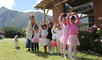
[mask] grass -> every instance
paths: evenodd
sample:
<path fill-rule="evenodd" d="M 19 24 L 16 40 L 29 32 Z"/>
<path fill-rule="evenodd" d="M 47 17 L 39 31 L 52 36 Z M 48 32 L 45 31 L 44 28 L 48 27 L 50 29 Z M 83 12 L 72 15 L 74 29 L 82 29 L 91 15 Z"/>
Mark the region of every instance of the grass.
<path fill-rule="evenodd" d="M 43 53 L 43 50 L 41 46 L 40 45 L 40 50 L 41 52 L 40 53 L 36 53 L 26 52 L 25 43 L 26 39 L 21 38 L 23 39 L 20 38 L 19 41 L 20 39 L 19 43 L 20 42 L 19 44 L 21 49 L 19 50 L 14 49 L 14 43 L 13 39 L 6 38 L 1 40 L 0 41 L 0 60 L 71 60 L 68 58 L 66 59 L 58 55 L 56 55 L 52 54 L 54 55 L 48 54 Z M 76 60 L 102 60 L 102 57 L 99 57 L 97 56 L 84 53 L 78 52 L 77 57 L 78 55 L 78 59 Z"/>

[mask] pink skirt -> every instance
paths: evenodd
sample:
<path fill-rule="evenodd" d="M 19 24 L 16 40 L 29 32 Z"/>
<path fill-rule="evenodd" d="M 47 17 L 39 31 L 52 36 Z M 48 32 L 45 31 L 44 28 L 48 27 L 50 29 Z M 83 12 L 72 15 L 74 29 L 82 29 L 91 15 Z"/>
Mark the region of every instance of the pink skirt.
<path fill-rule="evenodd" d="M 63 44 L 67 44 L 68 37 L 63 35 L 60 39 L 60 43 Z"/>
<path fill-rule="evenodd" d="M 32 42 L 34 43 L 38 43 L 39 42 L 39 38 L 34 38 L 33 36 Z"/>
<path fill-rule="evenodd" d="M 69 37 L 67 43 L 69 46 L 76 46 L 80 45 L 80 43 L 77 35 L 69 35 Z"/>

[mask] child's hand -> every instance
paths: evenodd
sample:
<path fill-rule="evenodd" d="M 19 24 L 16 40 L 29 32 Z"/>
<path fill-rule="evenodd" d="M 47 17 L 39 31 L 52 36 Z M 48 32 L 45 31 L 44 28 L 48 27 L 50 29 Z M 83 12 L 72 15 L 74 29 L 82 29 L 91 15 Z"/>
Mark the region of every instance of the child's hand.
<path fill-rule="evenodd" d="M 74 14 L 72 15 L 76 15 L 78 13 L 75 12 L 71 12 Z"/>
<path fill-rule="evenodd" d="M 60 16 L 63 16 L 64 14 L 65 13 L 61 13 Z"/>
<path fill-rule="evenodd" d="M 67 13 L 70 15 L 71 15 L 72 12 Z"/>
<path fill-rule="evenodd" d="M 69 13 L 66 13 L 67 16 Z"/>
<path fill-rule="evenodd" d="M 74 15 L 74 12 L 71 12 L 71 15 Z"/>
<path fill-rule="evenodd" d="M 75 12 L 75 15 L 79 14 Z"/>
<path fill-rule="evenodd" d="M 55 26 L 57 23 L 58 22 L 54 22 Z"/>

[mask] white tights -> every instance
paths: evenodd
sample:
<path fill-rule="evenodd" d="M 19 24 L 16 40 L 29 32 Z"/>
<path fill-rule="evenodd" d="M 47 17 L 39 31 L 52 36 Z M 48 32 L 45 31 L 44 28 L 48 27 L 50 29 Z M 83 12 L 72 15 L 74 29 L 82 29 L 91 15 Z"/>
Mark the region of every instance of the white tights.
<path fill-rule="evenodd" d="M 66 57 L 66 44 L 65 44 L 63 45 L 62 46 L 62 52 L 64 56 L 65 59 Z M 67 46 L 67 48 L 68 48 L 68 47 Z"/>
<path fill-rule="evenodd" d="M 65 56 L 66 45 L 63 45 L 62 50 L 62 52 Z"/>
<path fill-rule="evenodd" d="M 76 52 L 77 54 L 76 47 L 77 46 L 69 46 L 69 57 L 72 58 L 74 57 L 72 56 L 76 57 Z M 73 53 L 73 54 L 72 55 L 72 53 Z"/>

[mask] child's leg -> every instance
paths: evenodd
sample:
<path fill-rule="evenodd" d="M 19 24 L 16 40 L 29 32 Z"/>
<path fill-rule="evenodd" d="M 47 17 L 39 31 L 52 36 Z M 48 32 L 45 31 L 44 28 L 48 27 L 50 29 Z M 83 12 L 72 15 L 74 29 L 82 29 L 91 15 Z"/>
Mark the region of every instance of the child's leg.
<path fill-rule="evenodd" d="M 65 53 L 65 45 L 63 43 L 63 48 L 62 49 L 64 55 Z"/>
<path fill-rule="evenodd" d="M 36 43 L 32 44 L 34 45 L 34 51 L 36 51 Z"/>
<path fill-rule="evenodd" d="M 56 53 L 58 53 L 58 49 L 57 40 L 54 42 L 56 43 L 55 50 L 56 48 Z"/>
<path fill-rule="evenodd" d="M 48 46 L 49 52 L 50 53 L 52 53 L 52 46 L 50 45 L 51 41 L 50 41 Z"/>
<path fill-rule="evenodd" d="M 50 53 L 54 53 L 54 47 L 52 45 L 52 52 Z"/>
<path fill-rule="evenodd" d="M 69 46 L 69 56 L 72 60 L 76 60 L 77 59 L 73 58 L 72 53 L 72 51 L 74 47 L 73 46 Z"/>
<path fill-rule="evenodd" d="M 66 57 L 66 44 L 63 44 L 63 53 L 65 59 Z"/>
<path fill-rule="evenodd" d="M 77 59 L 73 57 L 72 54 L 74 47 L 75 46 L 69 46 L 69 56 L 72 60 L 76 60 Z"/>
<path fill-rule="evenodd" d="M 69 57 L 72 58 L 72 46 L 69 46 Z"/>
<path fill-rule="evenodd" d="M 76 45 L 73 49 L 74 58 L 75 57 L 76 57 L 77 52 L 76 48 L 77 49 Z"/>
<path fill-rule="evenodd" d="M 34 47 L 35 49 L 34 44 L 34 43 L 31 42 L 30 45 L 31 43 L 31 50 L 34 51 Z"/>
<path fill-rule="evenodd" d="M 70 56 L 69 53 L 69 45 L 67 45 L 68 54 L 68 58 Z"/>
<path fill-rule="evenodd" d="M 46 52 L 46 46 L 44 46 L 44 52 Z"/>
<path fill-rule="evenodd" d="M 56 46 L 56 53 L 59 53 L 58 46 Z"/>
<path fill-rule="evenodd" d="M 36 43 L 36 51 L 38 51 L 38 43 Z"/>
<path fill-rule="evenodd" d="M 46 54 L 47 52 L 47 46 L 44 46 L 44 50 Z"/>
<path fill-rule="evenodd" d="M 61 52 L 63 55 L 63 44 L 61 44 Z"/>
<path fill-rule="evenodd" d="M 50 53 L 51 51 L 51 47 L 49 42 L 48 49 Z"/>
<path fill-rule="evenodd" d="M 61 42 L 57 41 L 57 52 L 60 53 L 60 43 Z"/>
<path fill-rule="evenodd" d="M 37 53 L 39 50 L 39 43 L 36 43 L 37 47 Z"/>
<path fill-rule="evenodd" d="M 59 46 L 58 50 L 59 48 L 59 53 L 61 53 L 60 50 L 61 50 L 61 46 L 60 41 L 58 45 Z"/>

